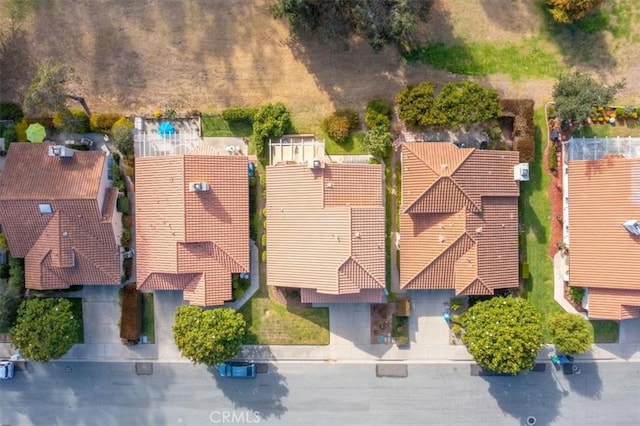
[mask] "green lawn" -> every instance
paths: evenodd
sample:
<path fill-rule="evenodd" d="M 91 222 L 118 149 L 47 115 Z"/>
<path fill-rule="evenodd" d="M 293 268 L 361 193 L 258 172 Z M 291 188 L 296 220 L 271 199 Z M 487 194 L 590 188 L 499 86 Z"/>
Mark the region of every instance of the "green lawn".
<path fill-rule="evenodd" d="M 461 45 L 436 43 L 428 44 L 413 50 L 406 55 L 407 60 L 421 62 L 456 74 L 473 75 L 507 74 L 516 80 L 526 77 L 540 78 L 549 77 L 558 77 L 564 70 L 553 51 L 543 47 L 539 40 L 532 38 L 519 43 L 512 43 L 501 45 L 482 43 L 474 43 L 466 45 Z"/>
<path fill-rule="evenodd" d="M 244 344 L 301 345 L 327 345 L 329 341 L 329 313 L 328 308 L 301 308 L 287 307 L 271 300 L 267 297 L 254 297 L 247 303 L 240 310 L 248 324 L 248 329 Z"/>
<path fill-rule="evenodd" d="M 521 222 L 524 228 L 524 248 L 529 265 L 530 277 L 524 281 L 524 296 L 532 302 L 542 315 L 543 323 L 544 341 L 549 341 L 549 331 L 547 327 L 547 320 L 551 316 L 564 310 L 555 302 L 553 292 L 553 263 L 548 251 L 550 232 L 551 209 L 548 197 L 548 188 L 552 177 L 543 168 L 542 156 L 546 142 L 543 137 L 546 133 L 546 125 L 543 108 L 535 110 L 535 125 L 536 157 L 535 162 L 530 164 L 530 181 L 521 183 L 520 212 Z M 617 342 L 619 325 L 614 321 L 591 321 L 594 329 L 594 338 L 596 343 L 606 343 Z M 602 127 L 606 128 L 609 126 L 595 126 L 595 128 Z"/>
<path fill-rule="evenodd" d="M 530 181 L 521 183 L 520 212 L 521 223 L 524 229 L 524 248 L 529 266 L 530 276 L 524 282 L 524 296 L 533 303 L 542 315 L 544 327 L 544 340 L 549 342 L 549 332 L 546 327 L 547 318 L 564 310 L 555 302 L 553 294 L 553 262 L 548 252 L 550 232 L 551 209 L 548 197 L 548 188 L 552 177 L 544 170 L 543 161 L 543 154 L 546 141 L 542 138 L 546 133 L 546 124 L 543 108 L 535 110 L 535 141 L 536 145 L 535 160 L 530 166 Z"/>
<path fill-rule="evenodd" d="M 201 115 L 202 127 L 202 134 L 206 137 L 249 137 L 252 133 L 252 128 L 251 124 L 244 122 L 227 122 L 219 115 Z"/>
<path fill-rule="evenodd" d="M 68 298 L 72 305 L 72 312 L 75 318 L 79 318 L 80 330 L 76 340 L 76 344 L 84 344 L 84 328 L 83 315 L 82 302 L 82 298 Z"/>
<path fill-rule="evenodd" d="M 625 122 L 621 124 L 617 123 L 616 125 L 601 124 L 586 126 L 583 127 L 574 131 L 572 135 L 575 137 L 586 137 L 590 138 L 595 137 L 601 138 L 608 137 L 640 137 L 640 123 L 636 121 L 632 121 L 626 122 L 626 119 Z"/>
<path fill-rule="evenodd" d="M 617 343 L 619 336 L 619 323 L 615 321 L 603 320 L 592 320 L 591 323 L 593 327 L 594 333 L 594 339 L 596 343 Z"/>
<path fill-rule="evenodd" d="M 155 343 L 154 311 L 154 299 L 152 293 L 142 293 L 142 305 L 143 311 L 142 316 L 143 320 L 142 329 L 142 335 L 147 336 L 147 342 L 151 344 Z"/>
<path fill-rule="evenodd" d="M 363 143 L 365 133 L 358 132 L 351 135 L 349 137 L 345 142 L 339 144 L 325 134 L 321 134 L 321 138 L 324 140 L 326 153 L 330 155 L 367 155 L 368 152 Z"/>

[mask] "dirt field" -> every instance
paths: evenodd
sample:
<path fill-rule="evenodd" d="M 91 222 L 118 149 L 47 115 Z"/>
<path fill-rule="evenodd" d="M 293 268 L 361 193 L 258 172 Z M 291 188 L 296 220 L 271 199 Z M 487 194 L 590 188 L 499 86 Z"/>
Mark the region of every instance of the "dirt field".
<path fill-rule="evenodd" d="M 269 0 L 32 0 L 24 18 L 11 29 L 7 9 L 18 0 L 2 0 L 0 28 L 5 28 L 5 43 L 0 55 L 0 99 L 21 101 L 25 89 L 43 58 L 57 57 L 74 66 L 79 80 L 74 86 L 74 92 L 85 97 L 93 111 L 119 111 L 150 114 L 153 109 L 173 108 L 180 111 L 196 108 L 202 110 L 219 110 L 227 106 L 256 105 L 271 101 L 283 101 L 291 108 L 301 129 L 314 129 L 320 117 L 335 108 L 345 106 L 362 107 L 374 95 L 391 99 L 406 83 L 429 80 L 439 83 L 462 78 L 421 65 L 407 65 L 392 48 L 376 55 L 363 43 L 346 52 L 336 52 L 332 47 L 305 40 L 292 40 L 285 24 L 272 18 L 267 10 Z M 531 1 L 494 0 L 437 0 L 423 34 L 425 39 L 447 42 L 513 42 L 537 34 L 543 24 L 539 13 L 527 6 Z M 599 73 L 605 81 L 626 76 L 629 85 L 620 98 L 637 101 L 640 87 L 633 77 L 640 71 L 639 65 L 631 60 L 639 53 L 638 43 L 612 44 L 614 61 L 605 62 L 597 55 L 579 66 Z M 539 105 L 550 98 L 553 80 L 525 80 L 515 83 L 507 76 L 495 75 L 477 80 L 494 87 L 505 97 L 532 97 Z M 547 40 L 550 49 L 560 52 L 566 45 Z"/>

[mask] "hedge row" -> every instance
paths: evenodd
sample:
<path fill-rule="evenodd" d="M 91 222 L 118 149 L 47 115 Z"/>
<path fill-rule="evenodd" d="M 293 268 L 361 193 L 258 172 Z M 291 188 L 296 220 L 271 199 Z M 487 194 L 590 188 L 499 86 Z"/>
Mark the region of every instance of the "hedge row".
<path fill-rule="evenodd" d="M 232 122 L 245 122 L 252 123 L 257 112 L 258 112 L 258 108 L 248 107 L 240 107 L 236 108 L 229 108 L 222 111 L 222 117 L 225 121 Z"/>
<path fill-rule="evenodd" d="M 120 326 L 120 336 L 123 340 L 125 344 L 133 344 L 137 343 L 141 335 L 142 329 L 142 298 L 140 292 L 137 290 L 135 282 L 124 286 L 123 290 L 122 307 Z"/>
<path fill-rule="evenodd" d="M 527 99 L 503 99 L 501 102 L 501 116 L 512 116 L 514 119 L 514 131 L 513 135 L 514 143 L 514 149 L 520 153 L 520 162 L 533 162 L 535 158 L 535 144 L 534 135 L 535 131 L 534 122 L 534 104 L 533 100 Z"/>

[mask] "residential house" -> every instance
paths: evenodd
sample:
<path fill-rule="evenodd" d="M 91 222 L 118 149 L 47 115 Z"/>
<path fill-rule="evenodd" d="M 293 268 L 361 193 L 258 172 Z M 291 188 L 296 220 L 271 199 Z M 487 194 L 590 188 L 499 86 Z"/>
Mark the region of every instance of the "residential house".
<path fill-rule="evenodd" d="M 108 163 L 106 154 L 101 151 L 75 151 L 66 147 L 48 144 L 12 143 L 9 150 L 0 182 L 0 221 L 12 256 L 25 259 L 25 283 L 27 288 L 43 290 L 68 288 L 73 285 L 119 285 L 121 278 L 121 251 L 119 242 L 121 234 L 121 214 L 116 212 L 117 189 L 113 188 L 108 178 Z"/>
<path fill-rule="evenodd" d="M 302 163 L 283 162 L 267 167 L 267 276 L 269 285 L 299 289 L 302 303 L 371 302 L 384 302 L 385 274 L 385 214 L 383 193 L 384 189 L 383 170 L 381 165 L 327 163 L 318 159 L 310 159 Z M 284 148 L 302 153 L 310 145 L 294 144 Z M 271 149 L 281 149 L 280 144 Z"/>
<path fill-rule="evenodd" d="M 519 286 L 518 233 L 519 226 L 518 215 L 519 180 L 528 180 L 528 165 L 519 163 L 519 152 L 484 150 L 472 148 L 460 148 L 451 143 L 433 142 L 415 142 L 402 144 L 402 205 L 400 211 L 401 250 L 400 255 L 400 287 L 407 290 L 453 289 L 457 295 L 492 295 L 498 290 L 514 288 Z"/>
<path fill-rule="evenodd" d="M 249 242 L 249 203 L 248 160 L 246 156 L 233 156 L 215 155 L 213 151 L 203 146 L 185 155 L 167 155 L 140 157 L 135 158 L 136 174 L 136 269 L 138 288 L 142 290 L 181 290 L 186 301 L 199 306 L 216 306 L 232 299 L 232 274 L 249 273 L 250 267 Z"/>
<path fill-rule="evenodd" d="M 640 317 L 640 216 L 640 138 L 616 138 L 612 139 L 572 139 L 565 145 L 564 183 L 563 187 L 564 213 L 563 222 L 565 243 L 569 254 L 569 267 L 566 278 L 571 286 L 584 287 L 587 291 L 586 298 L 589 318 L 620 320 Z"/>

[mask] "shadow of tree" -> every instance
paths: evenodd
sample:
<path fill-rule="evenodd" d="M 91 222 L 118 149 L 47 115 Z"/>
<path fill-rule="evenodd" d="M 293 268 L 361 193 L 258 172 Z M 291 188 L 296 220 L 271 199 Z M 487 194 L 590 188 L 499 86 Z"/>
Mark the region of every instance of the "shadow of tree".
<path fill-rule="evenodd" d="M 34 59 L 30 54 L 26 32 L 15 27 L 10 29 L 7 35 L 2 40 L 0 47 L 0 101 L 13 101 L 21 104 L 23 94 L 26 90 L 29 84 L 23 75 L 35 75 L 37 67 Z"/>
<path fill-rule="evenodd" d="M 560 415 L 560 404 L 562 397 L 568 395 L 566 390 L 558 388 L 558 383 L 550 371 L 524 373 L 514 377 L 495 377 L 491 376 L 482 378 L 489 384 L 489 392 L 503 412 L 519 420 L 522 425 L 526 425 L 526 417 L 535 416 L 537 424 L 550 425 Z"/>
<path fill-rule="evenodd" d="M 569 384 L 571 390 L 583 396 L 585 396 L 591 399 L 598 400 L 601 398 L 602 388 L 602 381 L 599 374 L 597 363 L 593 362 L 591 363 L 579 363 L 575 365 L 579 370 L 573 374 L 565 376 Z"/>
<path fill-rule="evenodd" d="M 218 372 L 213 368 L 208 369 L 216 380 L 216 385 L 233 404 L 237 408 L 249 410 L 262 419 L 276 418 L 280 418 L 288 411 L 283 403 L 283 399 L 289 394 L 289 391 L 285 377 L 278 373 L 277 365 L 272 364 L 268 364 L 268 373 L 259 373 L 255 379 L 234 379 L 220 376 Z"/>

